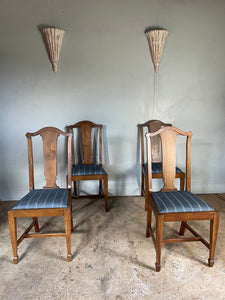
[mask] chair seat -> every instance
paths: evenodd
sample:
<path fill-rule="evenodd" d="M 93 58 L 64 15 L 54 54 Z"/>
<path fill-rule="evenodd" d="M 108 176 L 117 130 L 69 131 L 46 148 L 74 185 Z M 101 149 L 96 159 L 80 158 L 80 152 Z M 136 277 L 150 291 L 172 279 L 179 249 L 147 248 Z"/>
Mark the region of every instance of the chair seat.
<path fill-rule="evenodd" d="M 173 191 L 169 192 L 158 192 L 152 193 L 155 202 L 160 213 L 167 213 L 186 212 L 215 211 L 215 209 L 213 208 L 207 203 L 194 194 L 190 192 L 184 191 Z"/>
<path fill-rule="evenodd" d="M 31 191 L 27 194 L 19 201 L 16 204 L 12 209 L 34 209 L 53 208 L 64 208 L 68 206 L 68 202 L 69 190 L 67 189 L 37 189 Z"/>
<path fill-rule="evenodd" d="M 80 165 L 75 165 L 72 169 L 72 176 L 89 175 L 102 175 L 106 174 L 105 170 L 99 165 L 95 164 L 84 164 Z"/>
<path fill-rule="evenodd" d="M 153 162 L 152 165 L 152 173 L 156 173 L 158 174 L 162 173 L 162 162 Z M 183 173 L 183 172 L 180 168 L 176 167 L 176 173 Z M 147 173 L 148 167 L 147 162 L 144 166 L 146 170 Z"/>

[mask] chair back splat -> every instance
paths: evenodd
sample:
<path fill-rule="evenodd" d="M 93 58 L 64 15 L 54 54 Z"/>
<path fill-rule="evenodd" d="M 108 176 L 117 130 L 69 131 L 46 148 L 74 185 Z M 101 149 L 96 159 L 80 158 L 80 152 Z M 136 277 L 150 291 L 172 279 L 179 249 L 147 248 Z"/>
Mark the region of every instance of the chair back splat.
<path fill-rule="evenodd" d="M 29 178 L 29 193 L 24 196 L 8 213 L 9 226 L 13 252 L 13 259 L 14 263 L 18 262 L 17 248 L 24 238 L 32 238 L 60 236 L 66 237 L 67 249 L 67 260 L 71 262 L 71 230 L 73 230 L 71 192 L 71 176 L 72 162 L 71 149 L 72 133 L 66 133 L 54 127 L 44 127 L 38 131 L 26 134 L 28 145 Z M 43 148 L 44 174 L 46 183 L 42 189 L 35 189 L 34 184 L 34 172 L 33 151 L 32 138 L 38 136 L 42 136 Z M 67 184 L 67 188 L 60 188 L 56 185 L 57 167 L 57 142 L 60 135 L 64 136 L 67 140 L 67 157 L 68 161 L 67 166 L 68 171 Z M 40 230 L 38 221 L 38 217 L 42 217 L 45 216 L 64 216 L 65 229 L 65 233 L 39 233 Z M 17 224 L 16 219 L 19 218 L 32 217 L 33 221 L 29 227 L 25 231 L 17 241 Z M 28 234 L 33 227 L 36 233 L 34 234 Z"/>
<path fill-rule="evenodd" d="M 156 271 L 160 271 L 161 265 L 161 248 L 163 243 L 169 243 L 193 241 L 201 241 L 209 250 L 209 256 L 208 263 L 210 267 L 213 266 L 219 221 L 219 213 L 207 203 L 197 196 L 191 193 L 191 144 L 192 132 L 184 132 L 171 126 L 161 128 L 155 132 L 146 134 L 148 155 L 148 185 L 149 189 L 148 194 L 149 200 L 148 198 L 146 238 L 152 236 L 156 251 Z M 152 150 L 151 139 L 157 136 L 160 138 L 162 150 L 162 175 L 164 181 L 164 185 L 160 192 L 153 192 L 152 189 Z M 186 138 L 186 185 L 185 190 L 177 191 L 174 184 L 176 175 L 176 142 L 178 134 Z M 208 242 L 186 222 L 194 220 L 210 220 L 210 241 Z M 171 221 L 181 221 L 180 229 L 179 232 L 180 238 L 167 239 L 163 239 L 163 223 Z M 156 221 L 156 238 L 154 235 L 151 224 L 152 212 L 154 213 Z M 186 228 L 195 237 L 183 237 Z"/>

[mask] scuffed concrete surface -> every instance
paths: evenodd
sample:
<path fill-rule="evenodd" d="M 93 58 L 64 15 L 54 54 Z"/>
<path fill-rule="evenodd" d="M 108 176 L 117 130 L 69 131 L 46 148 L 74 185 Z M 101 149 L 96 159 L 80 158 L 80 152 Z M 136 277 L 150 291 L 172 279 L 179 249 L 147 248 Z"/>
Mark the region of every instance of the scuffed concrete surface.
<path fill-rule="evenodd" d="M 201 197 L 220 211 L 220 223 L 214 268 L 207 267 L 208 251 L 200 242 L 176 244 L 164 244 L 162 251 L 162 268 L 160 273 L 155 273 L 155 251 L 152 240 L 145 238 L 146 215 L 143 197 L 119 197 L 110 199 L 110 211 L 106 214 L 104 210 L 104 199 L 89 199 L 73 200 L 73 211 L 74 231 L 72 235 L 72 262 L 66 262 L 66 245 L 65 238 L 26 239 L 18 246 L 19 262 L 16 266 L 12 262 L 12 253 L 8 227 L 7 212 L 14 202 L 2 202 L 0 208 L 0 299 L 109 299 L 116 299 L 120 300 L 131 299 L 181 299 L 186 300 L 225 299 L 225 202 L 222 197 L 215 195 L 205 195 Z M 59 232 L 63 227 L 63 218 L 41 218 L 40 223 L 43 227 L 43 231 L 52 231 L 53 227 Z M 209 222 L 201 221 L 200 223 L 192 222 L 196 229 L 208 239 L 209 233 Z M 179 223 L 167 223 L 164 228 L 166 236 L 177 235 Z M 31 221 L 23 219 L 18 221 L 19 235 Z"/>

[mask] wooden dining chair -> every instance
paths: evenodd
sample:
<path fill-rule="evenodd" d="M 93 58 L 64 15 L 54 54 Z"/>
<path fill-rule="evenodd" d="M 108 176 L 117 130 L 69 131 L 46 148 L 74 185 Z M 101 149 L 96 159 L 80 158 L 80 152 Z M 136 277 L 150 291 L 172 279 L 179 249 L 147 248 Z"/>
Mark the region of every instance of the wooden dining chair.
<path fill-rule="evenodd" d="M 8 218 L 13 254 L 13 262 L 17 265 L 18 259 L 17 248 L 24 238 L 56 237 L 66 237 L 67 251 L 67 260 L 71 262 L 71 231 L 73 227 L 72 222 L 71 190 L 71 170 L 72 162 L 71 149 L 72 133 L 66 133 L 54 127 L 45 127 L 33 133 L 28 133 L 26 134 L 28 145 L 29 177 L 29 191 L 12 209 L 8 211 Z M 64 136 L 68 141 L 68 151 L 67 155 L 68 163 L 68 188 L 59 188 L 56 183 L 57 169 L 57 142 L 60 135 Z M 43 150 L 44 174 L 46 183 L 44 187 L 40 189 L 36 189 L 34 185 L 34 171 L 32 139 L 37 136 L 42 136 Z M 39 226 L 38 217 L 51 217 L 54 216 L 64 216 L 65 232 L 61 233 L 39 233 L 40 229 Z M 26 218 L 30 216 L 33 220 L 29 227 L 24 232 L 17 240 L 17 218 Z M 36 233 L 29 233 L 33 226 Z"/>
<path fill-rule="evenodd" d="M 184 132 L 174 127 L 168 126 L 170 127 L 164 127 L 153 133 L 148 133 L 146 134 L 148 145 L 148 178 L 149 182 L 148 186 L 149 190 L 149 197 L 147 219 L 146 237 L 150 237 L 151 234 L 156 250 L 156 271 L 160 271 L 161 265 L 161 249 L 163 243 L 171 243 L 201 241 L 209 250 L 208 266 L 212 267 L 214 263 L 214 258 L 219 222 L 219 213 L 207 203 L 197 196 L 191 193 L 191 142 L 192 132 Z M 151 144 L 151 139 L 156 136 L 160 137 L 162 145 L 162 162 L 164 186 L 159 192 L 152 192 L 152 162 L 151 153 L 152 149 Z M 174 185 L 176 172 L 176 142 L 177 136 L 183 136 L 186 140 L 186 186 L 184 191 L 177 191 Z M 199 221 L 202 220 L 210 220 L 210 242 L 206 241 L 199 233 L 188 224 L 188 221 Z M 172 222 L 177 221 L 181 222 L 179 234 L 182 237 L 170 239 L 163 239 L 163 230 L 164 222 Z M 156 231 L 154 235 L 151 223 L 152 215 L 152 210 L 156 220 Z M 183 237 L 186 228 L 193 236 Z"/>
<path fill-rule="evenodd" d="M 108 212 L 108 176 L 105 170 L 102 166 L 102 129 L 103 125 L 94 123 L 90 121 L 82 121 L 69 126 L 69 131 L 73 134 L 72 139 L 72 159 L 73 163 L 72 172 L 72 181 L 74 184 L 74 190 L 72 196 L 73 198 L 92 197 L 104 197 L 105 201 L 105 211 Z M 96 195 L 85 194 L 80 196 L 77 188 L 77 182 L 85 180 L 99 180 L 99 193 Z M 73 131 L 77 131 L 76 136 L 78 141 L 76 148 L 75 141 L 75 132 Z M 102 181 L 104 181 L 104 190 L 102 187 Z M 81 153 L 79 158 L 79 149 Z"/>
<path fill-rule="evenodd" d="M 144 141 L 144 131 L 146 128 L 148 132 L 154 132 L 165 126 L 172 126 L 171 124 L 162 122 L 163 121 L 157 120 L 151 120 L 139 125 L 141 140 L 141 161 L 142 167 L 141 190 L 141 195 L 146 197 L 145 198 L 145 209 L 147 212 L 148 202 L 148 173 L 147 162 L 146 149 Z M 152 149 L 152 178 L 163 178 L 162 170 L 161 153 L 161 147 L 160 140 L 159 136 L 154 136 L 152 139 L 151 145 Z M 180 168 L 176 167 L 176 178 L 180 178 L 180 189 L 184 191 L 185 179 L 185 174 Z"/>

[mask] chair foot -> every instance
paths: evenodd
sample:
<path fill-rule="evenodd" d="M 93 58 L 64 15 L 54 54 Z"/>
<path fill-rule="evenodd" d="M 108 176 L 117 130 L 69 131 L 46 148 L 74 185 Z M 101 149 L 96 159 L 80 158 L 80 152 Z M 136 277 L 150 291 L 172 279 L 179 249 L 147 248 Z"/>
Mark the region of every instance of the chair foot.
<path fill-rule="evenodd" d="M 71 262 L 72 257 L 70 256 L 72 255 L 67 255 L 67 261 L 70 262 Z"/>
<path fill-rule="evenodd" d="M 13 258 L 13 263 L 16 264 L 18 263 L 18 256 L 14 257 Z"/>
<path fill-rule="evenodd" d="M 159 272 L 161 269 L 161 265 L 156 263 L 155 265 L 156 267 L 156 272 Z"/>
<path fill-rule="evenodd" d="M 208 259 L 208 265 L 209 267 L 213 267 L 214 263 L 214 260 L 212 260 Z"/>

